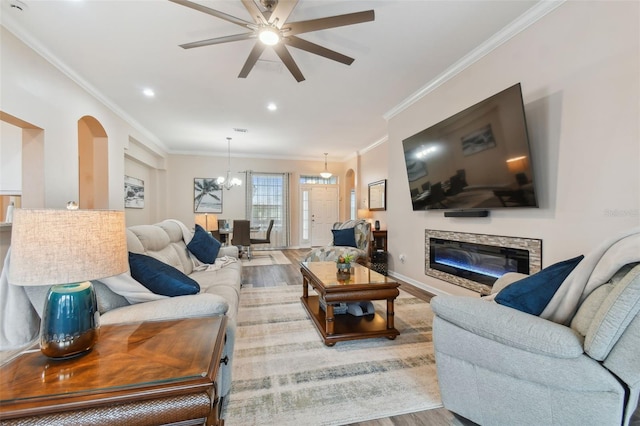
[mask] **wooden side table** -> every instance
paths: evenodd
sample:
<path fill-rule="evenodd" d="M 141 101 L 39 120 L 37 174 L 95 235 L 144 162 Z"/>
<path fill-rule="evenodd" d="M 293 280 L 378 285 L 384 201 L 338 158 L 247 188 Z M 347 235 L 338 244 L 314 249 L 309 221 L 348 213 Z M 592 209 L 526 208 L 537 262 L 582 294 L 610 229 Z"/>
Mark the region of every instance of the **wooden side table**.
<path fill-rule="evenodd" d="M 98 342 L 88 354 L 67 360 L 51 360 L 44 356 L 38 348 L 27 350 L 1 367 L 0 420 L 4 424 L 125 424 L 148 425 L 182 422 L 192 424 L 220 425 L 216 378 L 221 360 L 224 343 L 227 317 L 219 316 L 101 326 Z"/>
<path fill-rule="evenodd" d="M 372 269 L 381 274 L 386 275 L 388 274 L 388 265 L 387 242 L 387 230 L 372 230 L 372 240 L 370 246 L 370 264 Z"/>

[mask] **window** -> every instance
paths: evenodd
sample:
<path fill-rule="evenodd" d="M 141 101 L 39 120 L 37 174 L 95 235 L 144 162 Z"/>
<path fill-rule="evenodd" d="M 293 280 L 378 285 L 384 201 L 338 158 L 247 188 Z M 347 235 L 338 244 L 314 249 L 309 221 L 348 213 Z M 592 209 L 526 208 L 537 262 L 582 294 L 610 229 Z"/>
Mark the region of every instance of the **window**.
<path fill-rule="evenodd" d="M 350 219 L 353 220 L 357 219 L 356 198 L 356 196 L 355 189 L 351 189 L 350 194 Z"/>
<path fill-rule="evenodd" d="M 251 184 L 247 186 L 247 216 L 251 222 L 252 229 L 259 228 L 261 232 L 265 233 L 271 219 L 275 221 L 270 238 L 272 247 L 284 247 L 288 246 L 288 213 L 289 209 L 288 204 L 288 174 L 278 173 L 263 173 L 249 172 L 247 180 Z"/>
<path fill-rule="evenodd" d="M 300 185 L 311 184 L 316 184 L 333 185 L 337 184 L 337 177 L 333 176 L 327 179 L 322 178 L 321 176 L 301 175 L 300 178 Z"/>
<path fill-rule="evenodd" d="M 303 189 L 302 192 L 301 202 L 302 230 L 302 234 L 301 239 L 304 243 L 310 240 L 310 207 L 309 203 L 310 191 L 307 189 Z"/>

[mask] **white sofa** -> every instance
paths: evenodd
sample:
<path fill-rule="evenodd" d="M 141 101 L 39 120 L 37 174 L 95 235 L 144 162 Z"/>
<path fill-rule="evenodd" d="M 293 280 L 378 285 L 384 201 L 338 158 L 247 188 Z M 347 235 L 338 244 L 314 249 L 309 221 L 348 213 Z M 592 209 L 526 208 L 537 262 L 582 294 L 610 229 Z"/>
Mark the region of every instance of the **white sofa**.
<path fill-rule="evenodd" d="M 147 255 L 176 268 L 197 282 L 202 290 L 197 294 L 171 297 L 149 294 L 149 301 L 138 303 L 131 303 L 123 296 L 112 291 L 114 280 L 121 282 L 132 279 L 128 274 L 93 282 L 97 298 L 101 325 L 108 324 L 212 315 L 224 315 L 228 316 L 227 335 L 223 356 L 228 358 L 227 363 L 220 366 L 218 395 L 225 397 L 229 392 L 231 385 L 231 365 L 235 336 L 235 326 L 240 292 L 242 264 L 237 260 L 238 252 L 237 247 L 221 247 L 217 258 L 230 257 L 222 268 L 215 270 L 195 270 L 193 260 L 188 251 L 184 238 L 186 226 L 174 220 L 166 220 L 154 225 L 140 225 L 127 228 L 127 244 L 129 252 Z M 31 303 L 40 316 L 49 286 L 24 288 Z"/>

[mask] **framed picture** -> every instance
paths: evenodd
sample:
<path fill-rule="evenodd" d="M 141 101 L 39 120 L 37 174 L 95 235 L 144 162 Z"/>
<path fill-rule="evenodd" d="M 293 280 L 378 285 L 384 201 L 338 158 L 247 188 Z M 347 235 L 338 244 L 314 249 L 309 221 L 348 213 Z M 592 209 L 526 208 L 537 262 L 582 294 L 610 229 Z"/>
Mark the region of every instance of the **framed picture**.
<path fill-rule="evenodd" d="M 386 179 L 375 182 L 368 184 L 369 210 L 376 211 L 382 211 L 386 210 Z"/>
<path fill-rule="evenodd" d="M 496 142 L 492 131 L 491 124 L 487 124 L 487 125 L 461 138 L 463 155 L 466 156 L 472 155 L 485 150 L 496 147 Z"/>
<path fill-rule="evenodd" d="M 223 197 L 222 186 L 217 183 L 215 178 L 194 178 L 194 213 L 222 213 L 222 201 Z"/>
<path fill-rule="evenodd" d="M 141 209 L 144 208 L 144 182 L 143 180 L 128 176 L 125 175 L 124 180 L 124 208 L 137 208 Z"/>

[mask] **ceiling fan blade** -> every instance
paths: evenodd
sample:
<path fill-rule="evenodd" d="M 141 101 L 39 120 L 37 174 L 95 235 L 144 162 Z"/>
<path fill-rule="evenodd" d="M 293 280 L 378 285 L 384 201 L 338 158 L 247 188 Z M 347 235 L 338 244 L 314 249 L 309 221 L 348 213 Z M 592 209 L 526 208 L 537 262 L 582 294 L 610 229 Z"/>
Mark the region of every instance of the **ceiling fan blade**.
<path fill-rule="evenodd" d="M 278 44 L 273 46 L 274 50 L 291 73 L 298 83 L 305 80 L 305 79 L 293 58 L 289 52 L 284 44 Z"/>
<path fill-rule="evenodd" d="M 254 66 L 264 50 L 266 46 L 260 42 L 256 42 L 245 63 L 238 76 L 238 78 L 246 78 Z"/>
<path fill-rule="evenodd" d="M 235 24 L 245 27 L 252 24 L 252 23 L 246 21 L 227 14 L 187 0 L 168 0 L 170 1 L 183 6 L 188 7 L 201 12 L 211 15 Z"/>
<path fill-rule="evenodd" d="M 248 33 L 236 34 L 237 35 L 226 36 L 210 39 L 193 42 L 188 43 L 180 45 L 183 49 L 188 49 L 230 42 L 250 39 L 256 37 L 256 35 L 253 31 Z"/>
<path fill-rule="evenodd" d="M 269 18 L 269 23 L 277 23 L 276 25 L 278 28 L 282 28 L 292 11 L 296 6 L 299 0 L 280 0 Z"/>
<path fill-rule="evenodd" d="M 256 24 L 261 24 L 266 23 L 268 19 L 257 6 L 253 0 L 242 0 L 243 4 L 251 16 L 254 20 Z"/>
<path fill-rule="evenodd" d="M 350 66 L 354 59 L 334 51 L 295 36 L 290 36 L 283 39 L 284 43 L 290 46 L 324 57 Z"/>
<path fill-rule="evenodd" d="M 331 28 L 356 24 L 366 22 L 374 21 L 375 15 L 373 10 L 358 12 L 348 14 L 297 22 L 287 23 L 284 28 L 290 28 L 290 32 L 285 32 L 285 36 L 321 30 Z"/>

